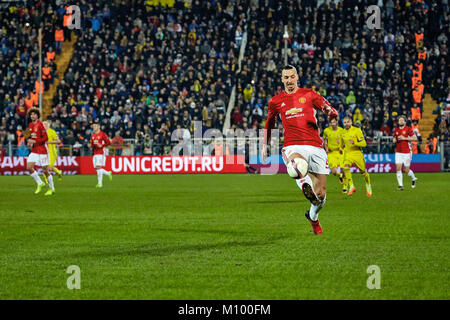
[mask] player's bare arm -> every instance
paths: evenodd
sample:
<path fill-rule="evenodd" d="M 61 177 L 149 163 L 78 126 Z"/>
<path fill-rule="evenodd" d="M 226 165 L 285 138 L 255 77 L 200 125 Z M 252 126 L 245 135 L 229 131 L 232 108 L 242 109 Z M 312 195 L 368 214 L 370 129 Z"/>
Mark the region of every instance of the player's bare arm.
<path fill-rule="evenodd" d="M 263 162 L 265 163 L 269 154 L 269 149 L 271 138 L 271 132 L 274 127 L 275 127 L 276 117 L 278 113 L 272 104 L 272 100 L 269 103 L 268 109 L 269 107 L 268 117 L 266 121 L 265 129 L 264 134 L 264 140 L 261 153 L 261 157 Z"/>
<path fill-rule="evenodd" d="M 413 136 L 407 137 L 401 135 L 398 137 L 398 141 L 407 141 L 411 142 L 412 141 L 416 141 L 418 140 L 416 135 L 414 134 Z M 394 143 L 395 143 L 397 139 L 394 138 Z"/>

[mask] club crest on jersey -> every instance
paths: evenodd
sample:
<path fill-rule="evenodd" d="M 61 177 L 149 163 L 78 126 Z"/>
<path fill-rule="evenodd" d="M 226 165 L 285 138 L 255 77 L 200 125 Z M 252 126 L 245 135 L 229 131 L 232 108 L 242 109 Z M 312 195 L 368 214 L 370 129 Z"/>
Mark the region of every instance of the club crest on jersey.
<path fill-rule="evenodd" d="M 299 113 L 303 111 L 303 108 L 292 108 L 288 110 L 285 113 L 286 116 L 293 115 Z"/>
<path fill-rule="evenodd" d="M 304 97 L 300 97 L 299 100 L 299 102 L 303 104 L 304 103 L 306 102 L 306 98 Z"/>

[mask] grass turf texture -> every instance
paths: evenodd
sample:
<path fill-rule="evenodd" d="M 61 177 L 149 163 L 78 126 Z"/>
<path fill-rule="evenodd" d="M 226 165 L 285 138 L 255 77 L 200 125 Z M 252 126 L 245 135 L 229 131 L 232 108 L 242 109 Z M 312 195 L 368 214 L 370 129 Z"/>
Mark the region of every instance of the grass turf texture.
<path fill-rule="evenodd" d="M 357 191 L 352 197 L 341 195 L 339 182 L 333 175 L 328 178 L 327 202 L 319 217 L 325 233 L 316 237 L 304 215 L 309 206 L 294 181 L 285 175 L 264 176 L 254 175 L 184 175 L 114 176 L 112 183 L 105 179 L 103 189 L 95 189 L 96 176 L 65 176 L 62 182 L 55 181 L 57 193 L 53 196 L 34 195 L 35 183 L 29 176 L 0 177 L 1 202 L 0 215 L 0 299 L 450 299 L 449 213 L 448 204 L 450 174 L 433 174 L 417 174 L 419 181 L 416 189 L 410 189 L 410 179 L 404 175 L 405 191 L 397 191 L 395 174 L 371 174 L 374 197 L 366 198 L 362 176 L 354 174 Z M 75 264 L 81 268 L 81 290 L 68 290 L 66 268 Z M 366 285 L 369 265 L 378 265 L 381 270 L 381 290 L 369 290 Z"/>

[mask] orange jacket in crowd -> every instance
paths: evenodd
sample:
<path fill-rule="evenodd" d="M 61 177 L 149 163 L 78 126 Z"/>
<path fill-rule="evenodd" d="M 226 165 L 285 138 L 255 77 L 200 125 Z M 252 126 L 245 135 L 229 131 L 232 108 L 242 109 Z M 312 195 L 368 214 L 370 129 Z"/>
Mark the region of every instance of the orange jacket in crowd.
<path fill-rule="evenodd" d="M 418 154 L 418 141 L 412 141 L 412 153 L 414 154 Z"/>
<path fill-rule="evenodd" d="M 44 92 L 44 86 L 42 82 L 42 87 L 39 81 L 37 79 L 35 82 L 35 91 L 38 95 L 39 94 L 39 90 L 41 90 L 41 94 L 45 93 Z"/>
<path fill-rule="evenodd" d="M 421 82 L 420 84 L 417 84 L 418 89 L 419 87 L 419 92 L 420 92 L 422 96 L 424 92 L 424 86 Z"/>
<path fill-rule="evenodd" d="M 26 98 L 24 99 L 25 105 L 27 110 L 33 107 L 34 105 L 34 103 L 33 98 L 29 97 L 30 98 Z"/>
<path fill-rule="evenodd" d="M 52 61 L 54 61 L 55 57 L 55 53 L 54 51 L 50 52 L 50 51 L 46 53 L 47 58 L 47 62 L 50 63 Z"/>
<path fill-rule="evenodd" d="M 421 115 L 420 108 L 418 107 L 416 108 L 411 108 L 411 120 L 415 120 L 419 121 L 421 119 Z"/>
<path fill-rule="evenodd" d="M 35 106 L 39 104 L 39 94 L 34 92 L 31 92 L 30 95 L 31 100 L 32 99 L 34 107 Z"/>
<path fill-rule="evenodd" d="M 63 25 L 64 27 L 68 27 L 69 23 L 69 20 L 71 20 L 72 14 L 65 14 L 63 17 Z M 67 11 L 69 7 L 67 6 L 65 7 L 66 11 Z"/>
<path fill-rule="evenodd" d="M 422 51 L 424 52 L 418 52 L 418 59 L 421 60 L 426 60 L 427 55 L 426 51 Z"/>
<path fill-rule="evenodd" d="M 18 146 L 22 145 L 26 145 L 25 141 L 25 137 L 22 135 L 23 131 L 22 130 L 18 130 L 16 131 L 17 139 L 17 144 Z"/>
<path fill-rule="evenodd" d="M 415 62 L 414 67 L 418 67 L 420 75 L 421 76 L 422 76 L 423 70 L 423 63 L 416 63 Z"/>
<path fill-rule="evenodd" d="M 52 77 L 50 73 L 51 72 L 51 68 L 49 67 L 42 67 L 42 79 L 51 79 Z"/>
<path fill-rule="evenodd" d="M 431 141 L 427 143 L 427 144 L 424 149 L 425 154 L 426 153 L 430 153 L 430 148 L 432 148 L 431 154 L 432 153 L 436 153 L 438 140 L 437 137 L 433 137 Z"/>
<path fill-rule="evenodd" d="M 415 38 L 416 44 L 417 46 L 422 39 L 423 41 L 424 36 L 423 33 L 415 33 Z"/>
<path fill-rule="evenodd" d="M 422 95 L 423 91 L 420 91 L 420 87 L 419 90 L 415 90 L 415 88 L 412 93 L 414 102 L 417 103 L 421 103 L 422 101 Z M 419 86 L 415 87 L 418 88 L 418 87 Z"/>
<path fill-rule="evenodd" d="M 55 31 L 55 41 L 65 42 L 64 41 L 64 34 L 62 29 L 56 30 Z"/>
<path fill-rule="evenodd" d="M 422 72 L 414 70 L 413 71 L 413 77 L 415 77 L 421 80 L 422 82 Z"/>
<path fill-rule="evenodd" d="M 419 81 L 420 81 L 422 80 L 418 77 L 412 77 L 412 87 L 413 89 L 417 86 Z"/>

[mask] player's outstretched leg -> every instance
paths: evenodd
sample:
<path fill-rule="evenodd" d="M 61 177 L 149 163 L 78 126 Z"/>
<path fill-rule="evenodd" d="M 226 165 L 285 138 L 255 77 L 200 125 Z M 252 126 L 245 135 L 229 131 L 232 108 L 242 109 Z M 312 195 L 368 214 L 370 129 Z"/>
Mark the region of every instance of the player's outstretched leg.
<path fill-rule="evenodd" d="M 109 180 L 112 181 L 112 173 L 111 171 L 107 171 L 104 169 L 100 167 L 98 167 L 96 168 L 98 179 L 98 183 L 96 186 L 96 188 L 102 188 L 102 184 L 103 176 L 104 175 L 108 176 Z"/>
<path fill-rule="evenodd" d="M 343 169 L 339 168 L 338 173 L 338 175 L 339 181 L 342 186 L 342 193 L 347 193 L 348 191 L 347 181 L 345 176 L 344 171 Z"/>
<path fill-rule="evenodd" d="M 298 186 L 299 186 L 303 193 L 306 199 L 308 199 L 310 202 L 316 204 L 314 205 L 319 205 L 320 201 L 314 191 L 313 187 L 313 183 L 309 175 L 308 175 L 304 177 L 305 178 L 295 180 Z"/>
<path fill-rule="evenodd" d="M 341 172 L 339 172 L 339 176 L 338 176 L 340 184 L 343 185 L 344 185 L 344 179 L 345 177 L 343 173 Z"/>
<path fill-rule="evenodd" d="M 356 161 L 356 164 L 360 173 L 361 173 L 365 181 L 366 189 L 366 193 L 367 197 L 371 197 L 372 195 L 372 191 L 370 177 L 368 172 L 367 172 L 364 159 L 363 158 L 359 160 L 361 161 Z"/>
<path fill-rule="evenodd" d="M 102 168 L 103 169 L 99 169 L 102 171 L 102 175 L 107 175 L 110 181 L 112 181 L 112 172 L 110 171 L 106 171 L 106 170 Z"/>
<path fill-rule="evenodd" d="M 299 187 L 302 191 L 304 195 L 311 203 L 315 203 L 318 205 L 320 202 L 313 190 L 313 182 L 310 177 L 308 173 L 306 176 L 299 179 L 296 179 L 296 182 Z M 301 158 L 307 161 L 307 159 L 298 153 L 295 153 L 291 154 L 289 158 L 283 153 L 283 158 L 287 166 L 289 166 L 291 161 L 292 161 L 296 158 Z"/>
<path fill-rule="evenodd" d="M 348 191 L 348 182 L 343 169 L 342 170 L 342 177 L 343 181 L 342 186 L 342 193 L 346 194 Z"/>
<path fill-rule="evenodd" d="M 45 194 L 45 196 L 49 196 L 54 194 L 55 192 L 53 177 L 50 173 L 47 178 L 49 187 L 49 189 Z"/>
<path fill-rule="evenodd" d="M 352 195 L 356 190 L 356 189 L 353 182 L 352 175 L 350 171 L 350 169 L 351 165 L 347 164 L 344 166 L 344 170 L 346 181 L 347 181 L 346 183 L 348 187 L 348 191 L 347 195 Z"/>
<path fill-rule="evenodd" d="M 411 183 L 411 187 L 414 188 L 416 187 L 416 183 L 418 179 L 418 178 L 415 177 L 414 173 L 410 168 L 405 166 L 405 173 L 407 173 L 409 177 L 410 177 L 412 181 Z"/>
<path fill-rule="evenodd" d="M 37 187 L 35 191 L 35 194 L 37 194 L 41 192 L 43 187 L 45 186 L 45 184 L 41 179 L 39 176 L 38 172 L 34 169 L 34 163 L 28 162 L 27 165 L 27 170 L 29 171 L 30 175 L 35 181 L 37 183 Z"/>
<path fill-rule="evenodd" d="M 402 190 L 404 189 L 403 186 L 403 175 L 401 170 L 399 171 L 397 171 L 396 174 L 397 179 L 398 183 L 398 190 Z"/>
<path fill-rule="evenodd" d="M 321 209 L 325 203 L 326 185 L 326 174 L 317 174 L 309 171 L 311 168 L 307 168 L 309 173 L 306 176 L 296 180 L 297 185 L 299 186 L 303 193 L 306 198 L 311 202 L 311 206 L 310 210 L 306 212 L 305 216 L 310 222 L 313 228 L 313 232 L 316 234 L 321 234 L 322 230 L 318 218 L 318 214 Z M 295 158 L 299 157 L 307 161 L 307 159 L 298 153 L 291 154 L 288 158 L 283 152 L 283 159 L 287 164 Z M 325 169 L 326 159 L 326 153 L 322 150 L 324 154 L 322 160 Z M 291 177 L 293 176 L 289 174 Z"/>
<path fill-rule="evenodd" d="M 97 174 L 98 182 L 96 186 L 96 188 L 102 188 L 102 185 L 103 173 L 101 168 L 96 168 Z"/>
<path fill-rule="evenodd" d="M 47 196 L 53 195 L 55 193 L 55 189 L 54 184 L 53 177 L 50 172 L 48 168 L 44 168 L 44 176 L 46 176 L 48 181 L 49 189 L 44 195 Z"/>
<path fill-rule="evenodd" d="M 319 202 L 311 202 L 311 206 L 309 211 L 307 211 L 305 215 L 312 225 L 313 231 L 316 234 L 322 234 L 323 232 L 318 218 L 319 212 L 323 207 L 326 201 L 326 175 L 320 174 L 310 173 L 313 184 L 312 183 L 314 193 L 318 201 Z"/>
<path fill-rule="evenodd" d="M 369 197 L 373 196 L 372 195 L 372 190 L 371 186 L 370 177 L 367 171 L 364 171 L 360 173 L 363 175 L 365 181 L 366 187 L 366 195 Z"/>
<path fill-rule="evenodd" d="M 62 173 L 58 168 L 54 167 L 53 168 L 54 172 L 58 175 L 58 180 L 61 181 L 62 179 Z"/>
<path fill-rule="evenodd" d="M 43 174 L 42 177 L 44 181 L 45 184 L 48 184 L 48 182 L 47 178 L 45 174 Z"/>
<path fill-rule="evenodd" d="M 403 186 L 403 178 L 402 167 L 402 163 L 396 163 L 396 174 L 398 185 L 398 190 L 400 190 L 400 191 L 404 189 Z"/>

